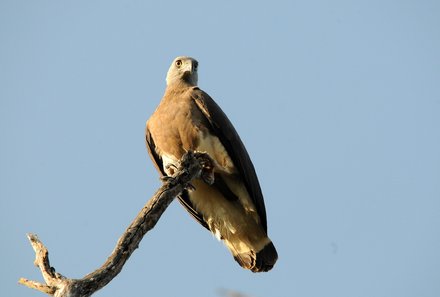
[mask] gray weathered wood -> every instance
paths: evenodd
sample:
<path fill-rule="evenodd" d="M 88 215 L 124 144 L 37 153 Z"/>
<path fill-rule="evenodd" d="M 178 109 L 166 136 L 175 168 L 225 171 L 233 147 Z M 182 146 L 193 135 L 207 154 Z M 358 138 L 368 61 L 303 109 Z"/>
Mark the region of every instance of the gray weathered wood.
<path fill-rule="evenodd" d="M 139 244 L 145 234 L 154 227 L 163 213 L 176 196 L 180 194 L 187 188 L 191 188 L 190 180 L 201 176 L 201 172 L 204 166 L 212 161 L 207 154 L 189 152 L 183 156 L 177 173 L 172 177 L 164 179 L 164 183 L 150 200 L 145 205 L 134 220 L 119 239 L 114 250 L 103 265 L 93 272 L 85 276 L 81 279 L 69 279 L 58 273 L 50 265 L 47 249 L 35 234 L 28 234 L 28 238 L 36 254 L 36 258 L 34 264 L 39 267 L 45 281 L 45 284 L 21 278 L 19 283 L 50 295 L 58 297 L 82 297 L 89 296 L 109 283 L 122 269 L 125 263 Z"/>

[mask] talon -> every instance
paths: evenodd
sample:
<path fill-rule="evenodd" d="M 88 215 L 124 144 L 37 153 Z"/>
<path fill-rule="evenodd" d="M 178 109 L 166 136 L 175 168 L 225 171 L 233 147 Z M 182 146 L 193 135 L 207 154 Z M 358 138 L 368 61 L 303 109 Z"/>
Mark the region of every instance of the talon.
<path fill-rule="evenodd" d="M 165 172 L 170 176 L 174 176 L 174 174 L 178 171 L 178 167 L 176 165 L 172 164 L 169 164 L 165 166 Z"/>
<path fill-rule="evenodd" d="M 214 171 L 214 167 L 211 160 L 207 159 L 203 159 L 201 162 L 202 167 L 201 176 L 202 180 L 206 183 L 210 185 L 212 185 L 213 184 L 215 180 Z"/>
<path fill-rule="evenodd" d="M 214 176 L 214 172 L 213 171 L 209 172 L 202 171 L 202 172 L 201 176 L 203 181 L 209 185 L 215 184 L 214 183 L 215 180 Z"/>

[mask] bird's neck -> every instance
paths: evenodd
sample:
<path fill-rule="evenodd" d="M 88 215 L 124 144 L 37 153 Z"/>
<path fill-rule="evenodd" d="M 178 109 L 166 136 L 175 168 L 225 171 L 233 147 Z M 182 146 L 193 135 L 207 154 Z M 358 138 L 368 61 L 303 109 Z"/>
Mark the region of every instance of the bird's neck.
<path fill-rule="evenodd" d="M 172 88 L 176 88 L 174 89 L 180 88 L 184 88 L 193 87 L 197 85 L 193 82 L 189 80 L 183 79 L 178 79 L 176 80 L 175 80 L 168 82 L 167 87 L 167 89 Z"/>

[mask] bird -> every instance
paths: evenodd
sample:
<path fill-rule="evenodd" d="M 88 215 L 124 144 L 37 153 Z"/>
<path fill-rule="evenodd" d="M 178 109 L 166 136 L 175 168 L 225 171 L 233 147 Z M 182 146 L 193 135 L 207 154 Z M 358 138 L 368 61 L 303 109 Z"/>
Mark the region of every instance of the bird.
<path fill-rule="evenodd" d="M 276 248 L 267 234 L 267 222 L 265 206 L 261 189 L 254 166 L 244 145 L 233 125 L 221 108 L 208 94 L 198 87 L 198 60 L 188 56 L 179 56 L 173 60 L 166 76 L 166 87 L 164 95 L 158 106 L 146 123 L 145 136 L 148 153 L 161 177 L 165 178 L 173 176 L 183 155 L 189 151 L 208 153 L 213 161 L 211 168 L 207 168 L 206 178 L 197 178 L 192 181 L 190 189 L 184 190 L 178 199 L 187 211 L 204 227 L 224 243 L 240 266 L 253 272 L 265 272 L 271 270 L 278 258 Z"/>

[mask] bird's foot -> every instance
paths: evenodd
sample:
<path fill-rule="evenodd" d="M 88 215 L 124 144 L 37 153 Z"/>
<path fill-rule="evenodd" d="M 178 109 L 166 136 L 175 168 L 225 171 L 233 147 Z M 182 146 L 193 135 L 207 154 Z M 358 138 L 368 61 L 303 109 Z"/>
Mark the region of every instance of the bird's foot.
<path fill-rule="evenodd" d="M 206 158 L 201 159 L 200 163 L 201 163 L 202 168 L 201 175 L 202 180 L 206 183 L 210 185 L 214 184 L 215 179 L 214 170 L 214 166 L 212 161 L 211 158 L 206 157 Z"/>
<path fill-rule="evenodd" d="M 170 177 L 174 176 L 177 172 L 178 170 L 178 166 L 177 166 L 173 164 L 167 164 L 164 169 L 169 178 Z"/>
<path fill-rule="evenodd" d="M 172 164 L 169 164 L 165 166 L 164 170 L 166 175 L 160 177 L 161 181 L 165 183 L 166 182 L 170 182 L 174 177 L 178 170 L 178 168 L 176 165 Z"/>
<path fill-rule="evenodd" d="M 204 170 L 206 169 L 202 170 L 201 177 L 203 181 L 209 185 L 215 184 L 214 183 L 215 179 L 214 175 L 214 171 L 212 170 Z"/>

